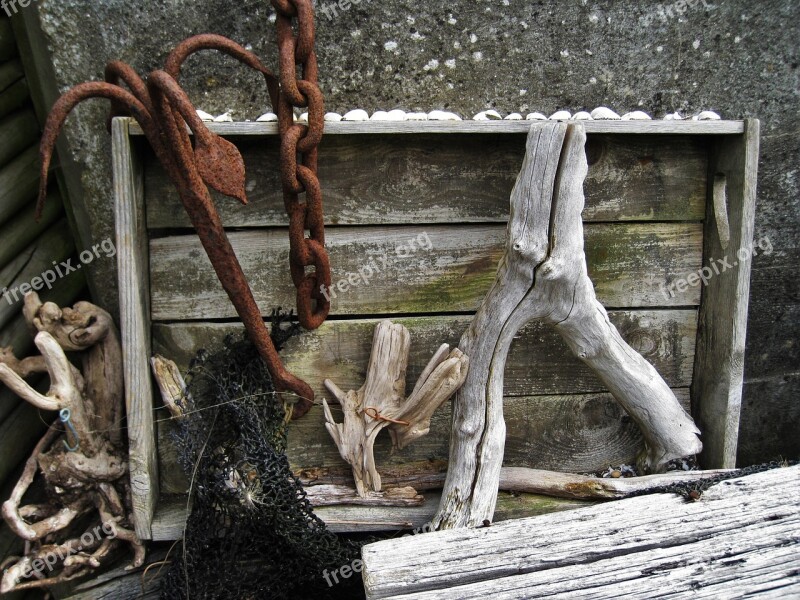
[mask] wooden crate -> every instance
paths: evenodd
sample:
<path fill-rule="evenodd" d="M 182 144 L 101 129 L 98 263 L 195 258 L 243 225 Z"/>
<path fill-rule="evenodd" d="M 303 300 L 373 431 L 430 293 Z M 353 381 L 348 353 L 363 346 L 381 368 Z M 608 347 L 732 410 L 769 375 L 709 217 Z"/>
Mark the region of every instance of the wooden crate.
<path fill-rule="evenodd" d="M 599 298 L 625 339 L 654 364 L 703 429 L 703 467 L 732 467 L 735 460 L 749 285 L 749 260 L 738 260 L 736 250 L 752 246 L 759 123 L 745 122 L 587 121 L 589 163 L 584 218 L 588 267 Z M 413 383 L 439 343 L 456 343 L 493 279 L 503 247 L 510 192 L 520 167 L 530 122 L 467 122 L 329 123 L 319 152 L 333 282 L 344 280 L 374 259 L 380 268 L 370 281 L 336 295 L 329 320 L 319 329 L 291 340 L 284 352 L 284 363 L 323 397 L 322 380 L 327 376 L 346 389 L 362 385 L 375 322 L 387 316 L 408 326 L 413 338 L 408 380 Z M 153 393 L 148 361 L 152 351 L 166 355 L 185 368 L 196 349 L 218 346 L 226 333 L 242 329 L 172 188 L 134 122 L 116 118 L 113 127 L 114 176 L 123 340 L 132 478 L 137 532 L 145 539 L 174 539 L 182 534 L 187 484 L 168 436 L 170 424 Z M 510 350 L 505 381 L 507 436 L 505 464 L 580 472 L 632 461 L 642 442 L 638 431 L 592 373 L 575 358 L 556 334 L 538 324 L 526 327 Z M 212 130 L 236 142 L 245 157 L 250 205 L 244 208 L 228 198 L 215 198 L 230 238 L 265 316 L 276 306 L 294 307 L 294 290 L 288 273 L 288 236 L 278 173 L 278 128 L 270 123 L 211 124 Z M 388 438 L 376 445 L 376 458 L 385 483 L 400 483 L 413 476 L 440 486 L 447 461 L 450 411 L 447 405 L 436 414 L 429 435 L 390 457 Z M 350 482 L 350 473 L 324 428 L 321 406 L 290 427 L 289 461 L 305 480 Z M 331 507 L 317 509 L 334 530 L 347 530 L 351 520 L 371 521 L 373 530 L 425 522 L 436 506 L 437 494 L 428 494 L 426 506 L 399 514 L 391 509 Z M 555 502 L 515 497 L 500 499 L 499 516 L 520 516 L 555 509 Z M 666 287 L 690 276 L 710 260 L 727 257 L 732 266 L 703 285 Z M 417 251 L 396 251 L 416 238 Z"/>

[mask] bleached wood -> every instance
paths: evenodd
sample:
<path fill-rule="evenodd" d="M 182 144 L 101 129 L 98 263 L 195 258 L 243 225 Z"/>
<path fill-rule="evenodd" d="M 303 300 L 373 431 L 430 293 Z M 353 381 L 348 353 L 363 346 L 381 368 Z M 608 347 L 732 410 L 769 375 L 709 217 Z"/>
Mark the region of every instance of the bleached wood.
<path fill-rule="evenodd" d="M 367 598 L 424 599 L 534 598 L 539 597 L 571 599 L 715 597 L 743 597 L 758 591 L 797 589 L 800 578 L 800 514 L 795 506 L 800 489 L 800 466 L 777 469 L 720 483 L 707 490 L 696 503 L 668 493 L 643 496 L 563 513 L 499 523 L 486 528 L 434 532 L 421 537 L 389 540 L 365 546 L 362 551 Z"/>
<path fill-rule="evenodd" d="M 734 468 L 736 461 L 739 421 L 741 409 L 745 346 L 750 285 L 751 250 L 761 251 L 753 239 L 754 229 L 760 122 L 749 118 L 745 123 L 745 135 L 730 139 L 724 138 L 718 142 L 712 167 L 714 172 L 725 176 L 730 239 L 726 250 L 717 231 L 717 219 L 707 218 L 704 235 L 705 264 L 727 260 L 730 267 L 714 263 L 720 272 L 711 276 L 703 293 L 703 303 L 700 309 L 692 395 L 695 416 L 704 433 L 703 464 Z M 706 211 L 713 214 L 713 196 Z"/>
<path fill-rule="evenodd" d="M 183 418 L 184 412 L 179 404 L 186 394 L 186 384 L 175 362 L 160 355 L 156 355 L 150 360 L 153 374 L 161 395 L 162 401 L 172 417 L 179 419 Z"/>
<path fill-rule="evenodd" d="M 151 354 L 149 325 L 150 315 L 149 265 L 147 233 L 145 225 L 144 196 L 142 173 L 128 135 L 129 119 L 114 119 L 112 123 L 112 151 L 115 206 L 115 223 L 120 304 L 120 326 L 122 338 L 125 403 L 127 415 L 132 500 L 136 532 L 141 539 L 151 539 L 150 525 L 158 496 L 158 470 L 153 411 L 153 392 L 150 375 L 149 358 Z"/>
<path fill-rule="evenodd" d="M 421 506 L 426 499 L 411 487 L 393 488 L 378 492 L 369 491 L 362 497 L 357 490 L 348 486 L 332 485 L 309 486 L 305 490 L 308 499 L 315 507 L 339 505 L 362 506 Z"/>
<path fill-rule="evenodd" d="M 514 133 L 527 133 L 531 125 L 530 121 L 422 121 L 390 122 L 371 121 L 363 122 L 329 122 L 325 124 L 325 135 L 400 134 L 434 133 L 438 134 L 459 133 L 481 133 L 485 134 Z M 582 121 L 587 133 L 648 134 L 734 135 L 743 133 L 744 123 L 740 121 L 668 121 L 652 120 L 650 121 Z M 207 123 L 209 130 L 223 136 L 278 136 L 278 127 L 276 123 L 236 122 L 234 123 Z M 142 135 L 140 128 L 135 124 L 131 126 L 131 135 Z"/>
<path fill-rule="evenodd" d="M 339 402 L 343 412 L 343 423 L 336 423 L 327 401 L 323 399 L 325 426 L 335 443 L 343 459 L 351 465 L 358 495 L 365 497 L 369 491 L 380 492 L 381 480 L 375 463 L 374 444 L 379 432 L 388 427 L 395 447 L 401 449 L 410 442 L 429 433 L 431 417 L 438 407 L 462 386 L 468 367 L 468 358 L 458 349 L 451 350 L 448 344 L 442 344 L 423 371 L 411 395 L 405 396 L 406 375 L 410 346 L 410 332 L 403 326 L 384 319 L 375 326 L 372 349 L 364 385 L 359 390 L 344 392 L 329 380 L 325 380 L 326 387 Z"/>
<path fill-rule="evenodd" d="M 701 448 L 695 425 L 651 364 L 624 342 L 598 300 L 587 271 L 581 213 L 584 202 L 582 186 L 588 170 L 584 148 L 586 137 L 582 124 L 551 123 L 531 126 L 524 161 L 512 195 L 506 249 L 493 284 L 458 347 L 473 359 L 466 382 L 455 398 L 448 474 L 439 511 L 433 522 L 437 528 L 473 526 L 492 520 L 507 431 L 503 417 L 504 367 L 512 340 L 522 326 L 532 320 L 541 320 L 554 326 L 577 357 L 590 366 L 643 431 L 647 450 L 640 455 L 640 469 L 657 471 L 674 458 L 696 454 Z"/>

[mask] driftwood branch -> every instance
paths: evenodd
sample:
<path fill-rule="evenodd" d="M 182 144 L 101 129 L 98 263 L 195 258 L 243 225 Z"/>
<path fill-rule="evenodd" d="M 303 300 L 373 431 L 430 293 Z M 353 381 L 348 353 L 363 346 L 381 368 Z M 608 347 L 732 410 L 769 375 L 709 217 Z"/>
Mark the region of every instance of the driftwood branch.
<path fill-rule="evenodd" d="M 381 479 L 374 461 L 374 442 L 381 430 L 389 428 L 394 448 L 401 449 L 412 441 L 429 433 L 431 414 L 463 384 L 468 368 L 469 360 L 464 353 L 445 344 L 441 346 L 423 371 L 409 398 L 405 397 L 405 383 L 410 345 L 410 335 L 406 327 L 384 320 L 376 326 L 365 383 L 359 390 L 344 392 L 329 380 L 325 380 L 326 387 L 338 400 L 344 414 L 343 423 L 336 423 L 327 402 L 323 400 L 326 427 L 337 446 L 343 459 L 351 465 L 359 495 L 365 497 L 368 491 L 381 491 Z"/>
<path fill-rule="evenodd" d="M 442 500 L 434 524 L 441 528 L 479 525 L 493 516 L 505 443 L 505 424 L 503 418 L 503 372 L 510 344 L 521 327 L 531 320 L 541 320 L 554 326 L 577 356 L 590 366 L 640 427 L 647 445 L 638 462 L 643 471 L 659 471 L 671 459 L 698 453 L 701 448 L 697 428 L 655 369 L 622 339 L 595 296 L 593 285 L 587 274 L 581 213 L 584 203 L 583 184 L 588 168 L 584 151 L 585 133 L 581 123 L 551 123 L 531 126 L 524 162 L 512 194 L 506 251 L 500 263 L 495 281 L 458 347 L 471 357 L 471 367 L 464 385 L 455 397 L 449 469 Z"/>
<path fill-rule="evenodd" d="M 122 444 L 120 424 L 122 413 L 121 351 L 116 329 L 109 314 L 86 301 L 63 310 L 53 303 L 42 304 L 35 292 L 26 296 L 23 312 L 42 356 L 18 360 L 11 349 L 0 349 L 0 381 L 21 398 L 42 410 L 59 411 L 59 418 L 38 443 L 10 497 L 2 506 L 3 517 L 13 532 L 27 542 L 26 554 L 2 574 L 0 593 L 37 587 L 47 587 L 87 574 L 109 560 L 111 551 L 122 541 L 127 542 L 134 551 L 133 566 L 140 566 L 144 560 L 144 545 L 128 528 L 131 508 L 126 447 Z M 44 478 L 49 496 L 47 504 L 22 505 L 23 497 L 39 473 Z M 50 387 L 46 394 L 37 393 L 23 378 L 42 371 L 49 373 Z M 36 569 L 42 556 L 53 556 L 52 549 L 71 549 L 75 539 L 81 540 L 81 551 L 60 553 L 57 563 L 48 562 L 48 573 Z M 103 523 L 74 538 L 77 523 L 94 511 Z M 82 370 L 76 369 L 67 358 L 65 351 L 81 352 Z M 69 536 L 65 542 L 53 543 L 59 535 Z M 113 536 L 105 530 L 113 525 Z"/>

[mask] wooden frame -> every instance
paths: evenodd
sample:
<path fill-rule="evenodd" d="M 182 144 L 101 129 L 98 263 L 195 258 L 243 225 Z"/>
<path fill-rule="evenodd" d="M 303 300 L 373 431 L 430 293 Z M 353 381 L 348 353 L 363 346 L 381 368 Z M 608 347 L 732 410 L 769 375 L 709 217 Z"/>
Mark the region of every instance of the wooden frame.
<path fill-rule="evenodd" d="M 152 311 L 157 311 L 160 319 L 170 321 L 170 312 L 160 299 L 151 297 L 150 278 L 159 277 L 150 263 L 143 164 L 134 138 L 143 139 L 137 125 L 126 118 L 113 120 L 113 143 L 121 313 L 131 464 L 137 532 L 144 539 L 173 539 L 180 534 L 185 505 L 159 503 L 158 451 L 152 401 L 153 391 L 148 365 L 150 355 Z M 699 300 L 699 319 L 691 391 L 692 412 L 704 430 L 704 468 L 734 466 L 741 390 L 744 340 L 749 289 L 750 262 L 744 259 L 723 277 L 711 278 Z M 707 140 L 709 149 L 706 202 L 702 230 L 703 262 L 749 244 L 753 234 L 758 138 L 758 121 L 584 121 L 588 135 L 685 136 Z M 532 123 L 523 121 L 474 122 L 426 122 L 343 122 L 326 124 L 326 136 L 414 135 L 521 135 L 523 139 Z M 250 140 L 278 135 L 276 123 L 223 123 L 209 125 L 216 133 Z M 192 308 L 199 319 L 209 309 L 216 320 L 232 318 L 213 295 Z M 719 234 L 723 213 L 727 214 L 729 236 L 728 249 L 723 252 Z M 421 508 L 408 509 L 409 522 L 425 521 L 422 516 L 436 500 Z M 725 176 L 725 203 L 713 188 L 717 173 Z M 331 521 L 347 519 L 348 511 L 328 506 Z M 344 228 L 329 235 L 329 244 L 343 243 L 336 237 L 350 235 L 353 230 Z M 252 233 L 236 233 L 243 249 L 252 243 Z M 233 327 L 225 322 L 212 325 L 221 331 Z M 465 319 L 449 316 L 443 322 L 455 324 Z M 487 239 L 501 235 L 488 226 Z M 321 381 L 311 383 L 315 390 L 321 390 Z M 658 321 L 660 311 L 653 311 L 653 318 Z M 593 233 L 589 226 L 587 240 Z"/>

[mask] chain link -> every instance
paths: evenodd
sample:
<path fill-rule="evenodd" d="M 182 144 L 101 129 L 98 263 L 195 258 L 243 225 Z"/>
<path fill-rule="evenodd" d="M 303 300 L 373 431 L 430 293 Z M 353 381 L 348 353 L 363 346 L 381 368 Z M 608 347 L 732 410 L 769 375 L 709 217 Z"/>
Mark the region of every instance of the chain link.
<path fill-rule="evenodd" d="M 318 74 L 316 55 L 314 50 L 315 34 L 313 9 L 310 0 L 271 0 L 277 16 L 280 75 L 280 88 L 276 110 L 278 116 L 281 141 L 281 176 L 285 207 L 289 217 L 290 263 L 292 279 L 297 291 L 296 305 L 300 324 L 307 329 L 316 329 L 326 319 L 330 309 L 329 301 L 322 292 L 331 286 L 330 266 L 325 243 L 322 193 L 317 174 L 317 151 L 324 129 L 324 99 L 317 82 Z M 294 123 L 294 108 L 304 109 L 308 114 L 308 126 Z M 293 26 L 296 22 L 297 36 Z"/>

